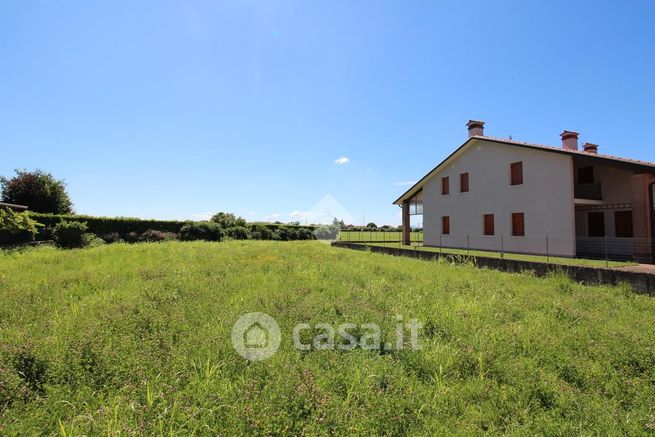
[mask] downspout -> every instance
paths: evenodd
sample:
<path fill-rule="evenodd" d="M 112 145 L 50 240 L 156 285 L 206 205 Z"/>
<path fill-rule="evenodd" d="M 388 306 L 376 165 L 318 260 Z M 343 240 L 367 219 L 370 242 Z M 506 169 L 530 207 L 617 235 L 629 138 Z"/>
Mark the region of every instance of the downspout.
<path fill-rule="evenodd" d="M 655 182 L 651 182 L 648 186 L 649 204 L 649 216 L 651 232 L 650 239 L 651 237 L 650 246 L 650 254 L 651 264 L 655 264 L 655 257 L 653 253 L 653 244 L 655 241 L 655 218 L 653 212 L 655 206 L 653 200 L 653 187 L 655 184 Z"/>

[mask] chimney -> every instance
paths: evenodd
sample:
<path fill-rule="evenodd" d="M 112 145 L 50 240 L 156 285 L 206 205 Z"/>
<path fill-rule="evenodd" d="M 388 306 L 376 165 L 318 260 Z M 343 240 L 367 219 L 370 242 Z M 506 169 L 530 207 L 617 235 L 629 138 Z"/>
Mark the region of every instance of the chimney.
<path fill-rule="evenodd" d="M 571 150 L 576 151 L 578 150 L 578 139 L 579 133 L 571 131 L 564 130 L 560 135 L 562 140 L 562 147 L 567 150 Z"/>
<path fill-rule="evenodd" d="M 583 151 L 586 153 L 593 154 L 597 154 L 598 149 L 598 145 L 586 142 L 583 147 Z"/>
<path fill-rule="evenodd" d="M 468 134 L 469 138 L 475 136 L 483 136 L 484 134 L 484 121 L 473 120 L 469 120 L 467 124 L 466 125 L 468 129 Z"/>

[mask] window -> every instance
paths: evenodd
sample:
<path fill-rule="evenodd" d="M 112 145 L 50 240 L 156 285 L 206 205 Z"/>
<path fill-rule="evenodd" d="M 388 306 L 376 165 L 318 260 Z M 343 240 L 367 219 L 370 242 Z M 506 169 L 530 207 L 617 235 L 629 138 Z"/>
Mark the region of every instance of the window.
<path fill-rule="evenodd" d="M 449 235 L 450 231 L 450 223 L 449 216 L 443 216 L 442 219 L 442 234 L 447 235 Z"/>
<path fill-rule="evenodd" d="M 512 236 L 525 236 L 524 225 L 524 213 L 512 213 Z"/>
<path fill-rule="evenodd" d="M 633 237 L 633 228 L 632 211 L 615 211 L 615 236 L 619 238 L 629 238 Z"/>
<path fill-rule="evenodd" d="M 581 167 L 577 169 L 578 180 L 578 184 L 586 184 L 593 183 L 594 181 L 594 176 L 593 167 L 589 166 L 590 167 Z"/>
<path fill-rule="evenodd" d="M 588 237 L 605 237 L 605 229 L 604 212 L 590 212 L 587 217 L 588 227 Z"/>
<path fill-rule="evenodd" d="M 484 228 L 484 235 L 488 236 L 492 236 L 495 234 L 494 223 L 494 215 L 492 214 L 486 214 L 483 216 Z"/>
<path fill-rule="evenodd" d="M 442 180 L 442 195 L 446 195 L 449 194 L 449 178 L 447 177 L 443 177 Z"/>
<path fill-rule="evenodd" d="M 511 181 L 510 183 L 513 187 L 515 185 L 519 185 L 523 184 L 523 171 L 522 162 L 514 162 L 516 163 L 512 163 L 510 167 L 511 171 Z"/>
<path fill-rule="evenodd" d="M 460 192 L 468 192 L 469 190 L 469 172 L 460 174 Z"/>

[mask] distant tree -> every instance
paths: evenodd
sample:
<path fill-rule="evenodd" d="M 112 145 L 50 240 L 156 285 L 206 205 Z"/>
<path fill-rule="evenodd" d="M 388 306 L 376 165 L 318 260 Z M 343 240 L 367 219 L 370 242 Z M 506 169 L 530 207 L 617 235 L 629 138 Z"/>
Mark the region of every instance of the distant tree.
<path fill-rule="evenodd" d="M 367 228 L 372 229 L 377 229 L 377 225 L 373 222 L 369 222 L 366 226 Z"/>
<path fill-rule="evenodd" d="M 219 212 L 212 217 L 210 221 L 218 224 L 224 229 L 226 229 L 238 226 L 246 226 L 246 220 L 231 213 Z"/>
<path fill-rule="evenodd" d="M 37 169 L 31 172 L 23 170 L 16 170 L 16 175 L 11 178 L 0 177 L 0 186 L 2 193 L 2 202 L 24 205 L 32 211 L 42 213 L 65 214 L 73 213 L 72 203 L 66 191 L 66 186 L 64 181 L 56 179 L 49 173 Z"/>
<path fill-rule="evenodd" d="M 343 220 L 340 220 L 335 217 L 333 220 L 332 225 L 336 226 L 340 229 L 343 229 L 347 226 L 346 225 Z"/>
<path fill-rule="evenodd" d="M 287 223 L 290 225 L 296 226 L 300 226 L 302 224 L 298 221 L 294 221 Z"/>

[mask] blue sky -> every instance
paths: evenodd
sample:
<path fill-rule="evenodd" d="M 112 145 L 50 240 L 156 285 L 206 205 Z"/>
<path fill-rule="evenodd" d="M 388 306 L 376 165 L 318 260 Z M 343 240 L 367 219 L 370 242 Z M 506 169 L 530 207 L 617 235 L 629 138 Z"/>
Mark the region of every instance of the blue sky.
<path fill-rule="evenodd" d="M 399 223 L 398 208 L 390 203 L 408 187 L 402 184 L 417 180 L 466 139 L 465 122 L 470 118 L 485 120 L 487 135 L 558 145 L 562 129 L 579 130 L 582 140 L 600 144 L 600 152 L 655 161 L 652 132 L 655 128 L 655 25 L 655 2 L 509 1 L 428 1 L 424 2 L 338 1 L 8 1 L 0 3 L 0 175 L 10 175 L 15 168 L 40 168 L 66 180 L 77 212 L 96 215 L 166 218 L 199 218 L 216 211 L 231 211 L 250 219 L 294 220 L 329 194 L 358 222 Z"/>

